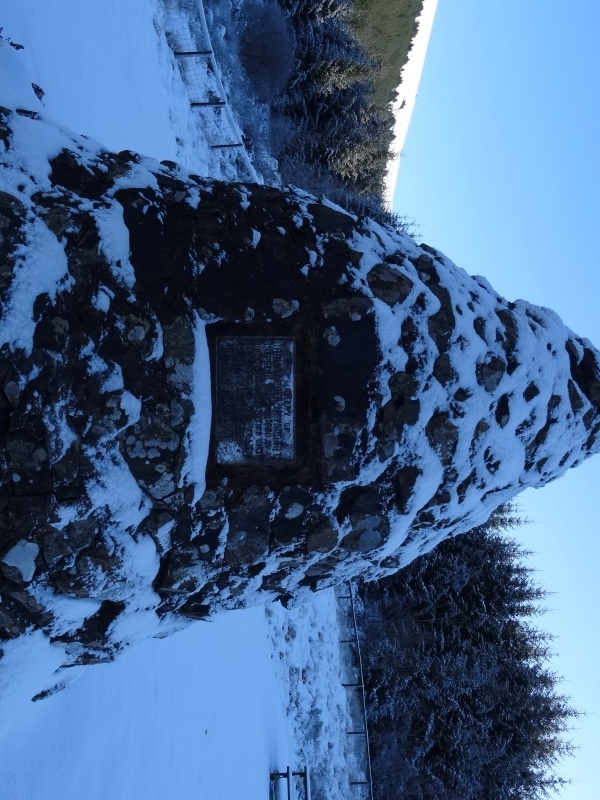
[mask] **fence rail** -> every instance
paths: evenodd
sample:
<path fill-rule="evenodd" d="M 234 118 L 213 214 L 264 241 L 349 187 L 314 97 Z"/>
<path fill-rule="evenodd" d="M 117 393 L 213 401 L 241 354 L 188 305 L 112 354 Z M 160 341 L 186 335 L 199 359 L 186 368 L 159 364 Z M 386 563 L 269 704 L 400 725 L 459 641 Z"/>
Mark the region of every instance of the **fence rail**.
<path fill-rule="evenodd" d="M 199 123 L 208 131 L 219 131 L 220 138 L 215 137 L 209 146 L 213 149 L 238 149 L 247 175 L 242 177 L 255 181 L 259 180 L 253 165 L 242 140 L 241 131 L 233 115 L 223 83 L 219 66 L 216 60 L 202 0 L 163 0 L 165 25 L 167 39 L 177 61 L 182 79 L 187 88 L 190 99 L 190 105 L 199 116 Z M 211 119 L 202 119 L 202 113 L 211 113 Z"/>
<path fill-rule="evenodd" d="M 342 685 L 347 689 L 347 700 L 350 720 L 354 730 L 346 730 L 346 735 L 364 739 L 363 753 L 365 766 L 363 774 L 351 777 L 349 784 L 358 790 L 363 789 L 362 795 L 373 800 L 373 789 L 365 691 L 363 666 L 356 614 L 355 587 L 349 582 L 336 589 L 336 596 L 341 633 L 340 644 L 345 672 L 342 679 Z"/>

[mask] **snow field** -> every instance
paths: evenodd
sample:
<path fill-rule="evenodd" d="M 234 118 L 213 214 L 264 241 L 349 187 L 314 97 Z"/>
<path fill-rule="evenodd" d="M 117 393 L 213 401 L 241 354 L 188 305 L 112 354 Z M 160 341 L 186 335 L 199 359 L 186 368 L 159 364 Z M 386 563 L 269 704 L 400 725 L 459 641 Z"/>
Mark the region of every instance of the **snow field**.
<path fill-rule="evenodd" d="M 165 639 L 149 639 L 134 646 L 113 663 L 77 668 L 77 680 L 65 689 L 35 703 L 20 697 L 18 703 L 2 709 L 0 779 L 5 800 L 81 800 L 125 800 L 169 798 L 189 800 L 245 797 L 260 800 L 268 796 L 269 770 L 290 762 L 291 744 L 281 683 L 276 679 L 271 652 L 271 639 L 262 608 L 224 614 L 207 623 L 197 623 Z M 40 641 L 34 651 L 23 652 L 25 659 L 40 658 Z"/>
<path fill-rule="evenodd" d="M 4 28 L 4 36 L 25 47 L 18 55 L 31 80 L 44 90 L 43 106 L 31 91 L 27 108 L 42 112 L 49 118 L 74 131 L 96 139 L 112 150 L 130 149 L 161 160 L 172 160 L 203 176 L 234 179 L 236 152 L 210 150 L 205 118 L 203 127 L 198 126 L 198 116 L 190 106 L 190 99 L 165 33 L 165 23 L 174 24 L 174 13 L 158 0 L 92 0 L 82 3 L 77 0 L 57 0 L 50 4 L 43 0 L 0 0 L 0 27 Z"/>
<path fill-rule="evenodd" d="M 342 685 L 341 675 L 347 674 L 343 664 L 339 646 L 340 630 L 338 623 L 339 608 L 334 589 L 322 591 L 304 604 L 286 611 L 276 604 L 266 607 L 265 611 L 271 628 L 273 644 L 279 676 L 288 698 L 287 714 L 292 724 L 293 738 L 296 748 L 296 763 L 310 765 L 313 797 L 359 799 L 359 789 L 349 785 L 349 781 L 362 776 L 361 769 L 365 759 L 364 739 L 346 735 L 346 731 L 362 728 L 362 720 L 353 715 L 346 689 Z"/>

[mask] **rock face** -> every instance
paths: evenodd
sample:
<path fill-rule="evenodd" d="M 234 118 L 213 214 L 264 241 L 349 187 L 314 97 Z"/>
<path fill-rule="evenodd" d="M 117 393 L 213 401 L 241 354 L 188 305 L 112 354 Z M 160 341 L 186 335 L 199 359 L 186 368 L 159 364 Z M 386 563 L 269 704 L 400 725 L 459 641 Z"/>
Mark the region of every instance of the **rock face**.
<path fill-rule="evenodd" d="M 597 450 L 600 380 L 598 353 L 545 309 L 500 298 L 484 279 L 469 277 L 437 251 L 298 191 L 210 182 L 128 152 L 114 154 L 23 112 L 0 111 L 0 295 L 3 303 L 0 324 L 0 637 L 11 638 L 34 626 L 69 646 L 74 660 L 102 660 L 131 635 L 133 613 L 144 630 L 158 634 L 182 616 L 203 618 L 215 611 L 279 598 L 285 601 L 358 574 L 374 577 L 393 571 L 443 538 L 483 522 L 494 508 L 526 487 L 543 485 Z"/>

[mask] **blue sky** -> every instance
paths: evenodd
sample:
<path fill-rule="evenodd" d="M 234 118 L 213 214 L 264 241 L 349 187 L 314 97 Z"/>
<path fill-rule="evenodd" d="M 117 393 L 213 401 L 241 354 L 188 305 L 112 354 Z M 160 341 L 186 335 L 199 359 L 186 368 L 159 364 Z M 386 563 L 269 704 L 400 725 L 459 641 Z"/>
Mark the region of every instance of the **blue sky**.
<path fill-rule="evenodd" d="M 394 206 L 420 225 L 416 238 L 437 247 L 469 273 L 485 275 L 500 293 L 512 300 L 520 297 L 556 310 L 568 326 L 600 347 L 600 24 L 600 6 L 588 0 L 484 0 L 440 0 L 414 112 L 404 148 Z M 588 716 L 578 721 L 573 738 L 582 750 L 562 766 L 564 775 L 576 781 L 560 794 L 567 800 L 589 800 L 597 795 L 596 756 L 600 747 L 600 691 L 597 678 L 599 649 L 597 640 L 600 609 L 600 526 L 597 521 L 600 490 L 600 459 L 598 455 L 550 486 L 521 495 L 522 511 L 535 523 L 520 530 L 518 536 L 534 553 L 531 560 L 542 586 L 556 593 L 548 602 L 551 612 L 540 619 L 540 626 L 556 633 L 559 656 L 551 666 L 565 677 L 564 690 Z"/>

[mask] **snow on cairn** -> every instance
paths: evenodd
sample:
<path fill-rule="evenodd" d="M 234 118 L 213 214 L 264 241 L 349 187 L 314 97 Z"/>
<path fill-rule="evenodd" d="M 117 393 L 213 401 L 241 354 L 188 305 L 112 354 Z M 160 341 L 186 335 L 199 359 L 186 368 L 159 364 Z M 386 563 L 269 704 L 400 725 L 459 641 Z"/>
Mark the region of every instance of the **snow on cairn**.
<path fill-rule="evenodd" d="M 15 637 L 33 626 L 69 644 L 72 660 L 106 660 L 120 643 L 181 624 L 182 617 L 203 618 L 220 609 L 242 607 L 278 598 L 285 602 L 360 574 L 373 578 L 393 571 L 442 539 L 484 522 L 493 509 L 527 487 L 544 485 L 597 450 L 600 391 L 598 355 L 590 343 L 570 332 L 553 312 L 522 301 L 507 302 L 482 278 L 469 276 L 434 249 L 296 190 L 204 180 L 128 151 L 114 154 L 29 112 L 4 109 L 0 112 L 2 307 L 0 326 L 3 438 L 0 563 L 3 597 L 2 636 Z M 236 365 L 222 339 L 246 354 Z M 241 456 L 225 459 L 224 441 L 240 448 Z M 257 438 L 248 456 L 246 430 Z"/>

